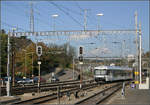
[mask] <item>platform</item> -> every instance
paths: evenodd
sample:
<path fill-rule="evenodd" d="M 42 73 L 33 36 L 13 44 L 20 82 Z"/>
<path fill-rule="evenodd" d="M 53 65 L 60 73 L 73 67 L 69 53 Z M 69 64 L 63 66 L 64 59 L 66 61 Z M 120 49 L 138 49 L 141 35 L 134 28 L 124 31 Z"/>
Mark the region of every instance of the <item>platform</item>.
<path fill-rule="evenodd" d="M 132 89 L 129 85 L 127 88 L 126 86 L 125 92 L 125 96 L 122 96 L 121 91 L 119 91 L 108 100 L 107 101 L 105 104 L 135 104 L 133 105 L 138 104 L 144 105 L 142 104 L 147 104 L 149 105 L 150 103 L 150 90 L 141 90 L 133 88 Z"/>

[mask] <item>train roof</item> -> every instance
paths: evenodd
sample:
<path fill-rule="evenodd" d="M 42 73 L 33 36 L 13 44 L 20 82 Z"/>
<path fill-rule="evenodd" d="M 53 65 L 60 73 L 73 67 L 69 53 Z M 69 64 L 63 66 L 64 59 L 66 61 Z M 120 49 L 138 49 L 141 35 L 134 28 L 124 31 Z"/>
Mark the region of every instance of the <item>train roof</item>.
<path fill-rule="evenodd" d="M 134 70 L 131 68 L 127 67 L 115 66 L 96 66 L 98 67 L 94 67 L 94 69 L 105 69 L 118 70 Z"/>

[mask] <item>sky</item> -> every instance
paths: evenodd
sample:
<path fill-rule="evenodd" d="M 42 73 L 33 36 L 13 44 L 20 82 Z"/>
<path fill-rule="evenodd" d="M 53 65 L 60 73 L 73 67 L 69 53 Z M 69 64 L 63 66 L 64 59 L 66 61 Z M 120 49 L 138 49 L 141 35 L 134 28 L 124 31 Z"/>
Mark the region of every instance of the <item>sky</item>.
<path fill-rule="evenodd" d="M 87 30 L 93 30 L 97 29 L 97 25 L 100 24 L 100 29 L 105 30 L 129 29 L 135 29 L 135 25 L 134 14 L 136 10 L 138 13 L 138 23 L 141 22 L 142 30 L 142 47 L 145 52 L 149 50 L 149 1 L 78 1 L 71 1 L 70 2 L 66 1 L 33 1 L 34 17 L 34 31 L 53 31 L 54 27 L 53 26 L 55 20 L 55 30 L 84 30 L 84 9 L 87 9 Z M 95 56 L 103 55 L 107 56 L 112 55 L 117 55 L 121 56 L 122 52 L 130 54 L 135 54 L 135 47 L 134 40 L 135 36 L 133 35 L 121 36 L 123 35 L 117 36 L 105 36 L 103 35 L 98 38 L 88 38 L 88 37 L 83 40 L 71 40 L 69 43 L 74 46 L 78 47 L 81 45 L 85 47 L 85 54 Z M 7 31 L 12 29 L 12 28 L 17 26 L 19 32 L 26 31 L 30 30 L 30 1 L 2 1 L 1 5 L 1 10 L 2 14 L 1 17 L 2 23 L 2 27 Z M 43 39 L 48 40 L 52 43 L 62 44 L 68 42 L 67 37 L 63 36 L 58 39 L 50 37 Z M 121 44 L 112 44 L 112 41 L 119 41 Z M 105 15 L 100 17 L 95 14 L 102 13 Z M 54 14 L 58 14 L 58 17 L 54 19 L 52 16 Z M 88 45 L 89 42 L 93 42 L 97 44 L 94 45 Z M 123 48 L 123 40 L 126 40 L 125 44 Z M 103 51 L 105 51 L 109 54 L 102 54 Z M 123 51 L 119 50 L 122 49 L 127 48 Z"/>

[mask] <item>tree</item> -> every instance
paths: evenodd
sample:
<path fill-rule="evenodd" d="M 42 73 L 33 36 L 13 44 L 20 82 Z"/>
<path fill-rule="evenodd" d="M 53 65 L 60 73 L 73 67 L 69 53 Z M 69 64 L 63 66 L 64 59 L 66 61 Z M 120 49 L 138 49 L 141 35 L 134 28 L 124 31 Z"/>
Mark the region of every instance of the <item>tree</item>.
<path fill-rule="evenodd" d="M 0 55 L 1 53 L 0 57 L 1 56 L 0 62 L 1 60 L 1 76 L 6 76 L 7 68 L 7 35 L 6 35 L 4 30 L 3 29 L 1 34 L 0 35 L 1 39 L 0 42 L 1 48 L 0 52 L 1 50 Z"/>

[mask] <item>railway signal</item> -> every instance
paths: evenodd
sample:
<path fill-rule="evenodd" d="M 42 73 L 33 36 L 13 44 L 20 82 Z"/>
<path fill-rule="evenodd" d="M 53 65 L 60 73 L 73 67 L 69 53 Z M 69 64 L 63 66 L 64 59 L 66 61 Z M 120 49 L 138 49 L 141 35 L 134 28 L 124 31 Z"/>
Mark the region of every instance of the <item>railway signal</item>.
<path fill-rule="evenodd" d="M 83 63 L 83 47 L 80 46 L 79 49 L 79 58 L 80 70 L 80 90 L 82 87 L 82 66 L 81 66 Z"/>
<path fill-rule="evenodd" d="M 79 49 L 79 63 L 82 64 L 83 64 L 83 47 L 80 46 Z"/>
<path fill-rule="evenodd" d="M 80 47 L 79 50 L 79 54 L 82 55 L 83 55 L 83 47 Z"/>
<path fill-rule="evenodd" d="M 38 81 L 38 92 L 40 92 L 40 81 L 41 83 L 40 78 L 41 78 L 40 73 L 41 75 L 40 70 L 40 66 L 41 64 L 40 57 L 42 54 L 42 46 L 37 46 L 36 48 L 36 52 L 39 58 L 38 60 L 39 70 L 38 76 L 39 74 Z"/>
<path fill-rule="evenodd" d="M 37 46 L 36 51 L 36 52 L 39 58 L 42 54 L 42 46 Z"/>

